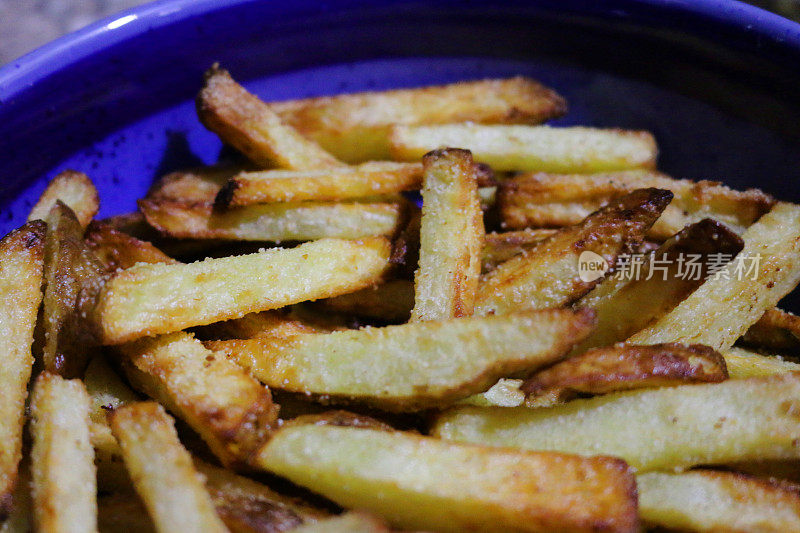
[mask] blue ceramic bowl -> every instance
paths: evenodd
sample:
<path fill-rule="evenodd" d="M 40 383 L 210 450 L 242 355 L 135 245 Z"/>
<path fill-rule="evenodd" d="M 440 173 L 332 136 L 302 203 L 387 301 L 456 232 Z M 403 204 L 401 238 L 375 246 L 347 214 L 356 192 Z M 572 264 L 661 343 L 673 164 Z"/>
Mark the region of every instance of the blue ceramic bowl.
<path fill-rule="evenodd" d="M 787 199 L 800 200 L 800 151 L 797 144 L 800 137 L 800 25 L 735 1 L 689 0 L 543 0 L 535 1 L 291 0 L 163 0 L 119 14 L 56 41 L 0 69 L 0 235 L 19 225 L 51 176 L 67 167 L 87 172 L 99 187 L 103 216 L 130 211 L 156 177 L 179 167 L 216 161 L 222 144 L 199 124 L 192 104 L 206 68 L 217 60 L 245 85 L 266 99 L 281 99 L 372 89 L 420 85 L 491 76 L 530 75 L 559 90 L 571 104 L 570 114 L 558 123 L 647 129 L 655 133 L 661 148 L 660 167 L 677 177 L 718 179 L 739 187 L 757 186 Z"/>

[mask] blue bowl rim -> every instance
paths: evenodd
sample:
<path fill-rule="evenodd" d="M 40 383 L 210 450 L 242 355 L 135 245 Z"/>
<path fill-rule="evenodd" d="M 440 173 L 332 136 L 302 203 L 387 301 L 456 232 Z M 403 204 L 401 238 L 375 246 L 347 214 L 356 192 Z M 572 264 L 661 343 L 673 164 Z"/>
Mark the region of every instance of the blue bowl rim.
<path fill-rule="evenodd" d="M 157 0 L 112 15 L 48 43 L 0 68 L 0 102 L 12 98 L 36 82 L 87 57 L 101 49 L 111 46 L 150 29 L 164 26 L 181 19 L 225 8 L 249 3 L 254 0 Z M 655 9 L 676 10 L 688 15 L 714 20 L 728 27 L 775 40 L 800 52 L 800 24 L 773 13 L 737 0 L 632 0 L 631 4 Z M 337 2 L 327 3 L 326 10 L 335 10 Z M 301 0 L 295 3 L 295 9 L 311 6 L 302 6 L 305 2 Z M 730 9 L 720 9 L 724 6 Z"/>

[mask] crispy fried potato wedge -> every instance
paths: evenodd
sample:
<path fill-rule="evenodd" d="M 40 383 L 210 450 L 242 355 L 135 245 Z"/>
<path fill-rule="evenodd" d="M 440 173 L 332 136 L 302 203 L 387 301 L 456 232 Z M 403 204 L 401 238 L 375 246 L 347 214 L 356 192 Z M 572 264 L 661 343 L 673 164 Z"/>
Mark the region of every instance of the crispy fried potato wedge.
<path fill-rule="evenodd" d="M 498 192 L 498 199 L 504 227 L 515 229 L 530 227 L 559 227 L 578 223 L 586 216 L 611 201 L 636 189 L 650 187 L 669 190 L 674 194 L 673 200 L 650 230 L 647 236 L 660 240 L 667 239 L 689 224 L 708 218 L 722 222 L 736 232 L 741 233 L 774 205 L 775 199 L 759 190 L 735 191 L 718 182 L 704 181 L 676 180 L 655 171 L 627 171 L 623 172 L 575 175 L 532 173 L 517 176 L 500 184 Z"/>
<path fill-rule="evenodd" d="M 383 320 L 389 322 L 404 322 L 409 319 L 414 303 L 414 284 L 406 280 L 392 280 L 385 283 L 321 301 L 320 305 L 325 309 L 354 316 Z M 246 338 L 244 335 L 238 338 Z"/>
<path fill-rule="evenodd" d="M 428 126 L 394 126 L 390 133 L 391 152 L 394 159 L 405 161 L 415 161 L 431 150 L 445 146 L 460 147 L 471 151 L 475 159 L 489 165 L 496 171 L 537 171 L 571 173 L 586 173 L 654 167 L 658 149 L 652 135 L 644 131 L 607 130 L 582 127 L 562 127 L 507 125 L 447 124 Z"/>
<path fill-rule="evenodd" d="M 118 408 L 109 416 L 113 433 L 119 442 L 126 467 L 130 472 L 135 488 L 145 505 L 155 525 L 156 530 L 162 533 L 178 531 L 207 532 L 227 532 L 226 528 L 216 513 L 210 497 L 204 486 L 202 477 L 195 469 L 190 455 L 181 444 L 174 427 L 174 422 L 159 404 L 152 402 L 142 402 Z"/>
<path fill-rule="evenodd" d="M 800 206 L 779 202 L 772 210 L 747 229 L 743 236 L 744 248 L 735 258 L 673 309 L 650 326 L 632 336 L 628 342 L 635 344 L 651 344 L 669 342 L 705 344 L 719 350 L 726 350 L 760 318 L 766 310 L 773 308 L 781 298 L 793 289 L 800 280 Z"/>
<path fill-rule="evenodd" d="M 673 196 L 669 191 L 654 189 L 642 189 L 626 195 L 586 218 L 581 224 L 564 229 L 537 244 L 525 253 L 514 257 L 483 277 L 479 286 L 475 314 L 507 313 L 525 309 L 541 309 L 566 305 L 578 299 L 600 282 L 602 275 L 591 281 L 584 281 L 579 271 L 581 255 L 587 254 L 593 259 L 598 258 L 610 265 L 615 264 L 617 256 L 642 240 L 645 233 L 658 217 Z"/>
<path fill-rule="evenodd" d="M 423 202 L 420 235 L 420 250 L 419 265 L 415 277 L 414 307 L 411 314 L 411 321 L 442 320 L 472 315 L 481 268 L 480 260 L 484 233 L 483 217 L 477 193 L 477 184 L 472 156 L 468 151 L 456 149 L 445 149 L 431 152 L 423 158 L 424 173 Z"/>
<path fill-rule="evenodd" d="M 242 166 L 222 165 L 214 165 L 169 173 L 156 181 L 147 194 L 147 199 L 158 200 L 169 200 L 190 203 L 213 203 L 219 192 L 229 179 L 246 170 Z"/>
<path fill-rule="evenodd" d="M 525 252 L 543 240 L 557 233 L 557 229 L 526 229 L 512 232 L 494 232 L 485 234 L 482 258 L 482 272 L 486 273 L 512 258 Z"/>
<path fill-rule="evenodd" d="M 333 426 L 295 425 L 280 430 L 258 455 L 256 463 L 265 469 L 324 496 L 347 508 L 365 509 L 385 518 L 395 527 L 416 530 L 455 531 L 595 531 L 601 527 L 608 531 L 637 531 L 636 496 L 635 482 L 628 466 L 621 460 L 608 457 L 583 458 L 576 456 L 454 444 L 431 438 L 407 433 Z"/>
<path fill-rule="evenodd" d="M 734 347 L 727 350 L 723 353 L 730 378 L 735 379 L 740 379 L 754 377 L 769 376 L 775 374 L 781 374 L 800 371 L 800 364 L 784 360 L 779 356 L 769 356 Z"/>
<path fill-rule="evenodd" d="M 772 353 L 779 353 L 796 356 L 800 355 L 800 317 L 791 313 L 777 308 L 773 308 L 766 311 L 758 321 L 751 326 L 738 342 L 745 346 Z"/>
<path fill-rule="evenodd" d="M 364 512 L 358 511 L 351 511 L 338 516 L 333 517 L 311 524 L 299 526 L 291 530 L 294 533 L 390 533 L 390 530 L 382 519 Z"/>
<path fill-rule="evenodd" d="M 209 204 L 188 204 L 184 202 L 140 200 L 139 207 L 149 224 L 165 234 L 178 238 L 265 241 L 304 241 L 329 237 L 338 238 L 358 238 L 377 235 L 392 235 L 398 230 L 403 220 L 404 202 L 313 202 L 260 204 L 231 209 L 223 212 L 217 211 Z"/>
<path fill-rule="evenodd" d="M 278 407 L 272 401 L 271 392 L 237 365 L 223 357 L 216 356 L 190 334 L 180 332 L 153 338 L 146 338 L 118 347 L 123 368 L 133 386 L 161 403 L 186 422 L 200 435 L 223 464 L 230 465 L 246 463 L 250 453 L 256 450 L 267 438 L 277 422 Z"/>
<path fill-rule="evenodd" d="M 58 200 L 48 216 L 44 252 L 44 274 L 45 290 L 43 298 L 43 314 L 41 322 L 44 333 L 44 344 L 42 348 L 42 361 L 45 370 L 69 377 L 80 376 L 88 361 L 91 347 L 97 344 L 96 335 L 84 319 L 107 279 L 107 270 L 82 239 L 83 230 L 71 209 Z"/>
<path fill-rule="evenodd" d="M 525 380 L 503 378 L 485 392 L 471 396 L 459 401 L 457 405 L 469 405 L 483 407 L 497 406 L 500 407 L 516 407 L 522 405 L 526 400 L 526 394 L 519 389 Z"/>
<path fill-rule="evenodd" d="M 216 207 L 224 208 L 274 202 L 325 201 L 337 201 L 419 189 L 422 183 L 422 165 L 418 163 L 370 162 L 357 166 L 332 169 L 298 171 L 294 170 L 269 170 L 253 172 L 243 172 L 231 177 L 216 197 Z"/>
<path fill-rule="evenodd" d="M 603 394 L 616 391 L 677 385 L 694 382 L 720 382 L 728 378 L 724 357 L 712 349 L 702 345 L 667 344 L 644 346 L 619 344 L 612 346 L 596 348 L 572 357 L 536 373 L 525 381 L 520 390 L 529 396 L 556 396 L 563 400 L 575 398 L 580 394 Z"/>
<path fill-rule="evenodd" d="M 238 319 L 227 320 L 192 329 L 201 340 L 215 340 L 246 339 L 264 336 L 269 337 L 290 337 L 298 334 L 309 333 L 328 333 L 336 329 L 322 326 L 300 319 L 284 309 L 280 309 L 248 314 Z M 322 301 L 334 300 L 338 297 Z M 372 289 L 361 289 L 365 291 Z"/>
<path fill-rule="evenodd" d="M 796 488 L 736 473 L 706 470 L 697 470 L 679 474 L 661 473 L 649 473 L 636 476 L 639 493 L 639 511 L 643 522 L 649 526 L 684 531 L 711 532 L 725 531 L 734 532 L 747 532 L 752 531 L 780 533 L 800 530 L 800 494 Z"/>
<path fill-rule="evenodd" d="M 93 318 L 105 344 L 117 344 L 148 335 L 173 332 L 186 328 L 244 316 L 249 313 L 278 308 L 301 301 L 330 297 L 349 292 L 377 283 L 387 270 L 390 251 L 389 242 L 382 238 L 368 238 L 358 241 L 327 239 L 307 243 L 291 249 L 273 249 L 250 255 L 207 260 L 190 264 L 171 265 L 159 264 L 138 264 L 115 275 L 105 287 L 93 312 Z"/>
<path fill-rule="evenodd" d="M 99 209 L 99 197 L 96 188 L 86 174 L 71 170 L 67 170 L 60 173 L 53 178 L 32 209 L 27 220 L 46 220 L 52 208 L 59 200 L 70 208 L 75 214 L 81 228 L 85 228 L 97 213 Z"/>
<path fill-rule="evenodd" d="M 576 303 L 575 307 L 589 307 L 597 311 L 598 325 L 593 331 L 572 353 L 580 353 L 590 348 L 610 345 L 624 340 L 670 311 L 688 295 L 703 283 L 708 274 L 713 255 L 732 257 L 742 250 L 743 240 L 721 223 L 709 218 L 689 226 L 667 241 L 650 255 L 643 258 L 639 273 L 632 267 L 626 272 L 620 271 L 605 279 Z"/>
<path fill-rule="evenodd" d="M 46 224 L 40 221 L 33 221 L 6 235 L 0 242 L 0 294 L 4 303 L 0 309 L 0 351 L 2 363 L 0 367 L 0 388 L 3 398 L 0 402 L 0 523 L 11 510 L 19 463 L 21 458 L 23 429 L 25 422 L 25 403 L 33 363 L 32 346 L 37 314 L 42 297 L 41 291 Z"/>
<path fill-rule="evenodd" d="M 96 479 L 93 453 L 90 437 L 89 423 L 90 401 L 83 384 L 77 380 L 65 380 L 58 375 L 45 372 L 38 377 L 33 388 L 31 404 L 31 432 L 33 443 L 31 454 L 33 512 L 37 532 L 97 532 Z"/>
<path fill-rule="evenodd" d="M 732 379 L 721 383 L 688 385 L 617 393 L 574 401 L 545 409 L 482 407 L 457 407 L 445 412 L 435 423 L 432 434 L 448 440 L 496 446 L 510 446 L 534 450 L 548 450 L 586 455 L 602 453 L 622 458 L 639 471 L 681 469 L 700 464 L 724 464 L 745 460 L 797 458 L 800 454 L 797 443 L 800 438 L 800 372 L 758 378 Z"/>
<path fill-rule="evenodd" d="M 150 243 L 138 239 L 120 231 L 115 230 L 111 226 L 101 222 L 91 222 L 86 231 L 85 240 L 89 247 L 108 270 L 113 271 L 129 268 L 139 262 L 177 264 L 178 261 L 170 257 Z"/>
<path fill-rule="evenodd" d="M 290 391 L 329 396 L 366 403 L 392 411 L 412 411 L 427 407 L 441 406 L 487 389 L 501 377 L 534 370 L 538 367 L 556 361 L 591 329 L 593 321 L 592 311 L 545 310 L 503 316 L 455 319 L 439 322 L 422 322 L 403 325 L 338 332 L 325 335 L 302 335 L 287 339 L 259 339 L 210 342 L 205 345 L 237 362 L 269 386 Z"/>
<path fill-rule="evenodd" d="M 198 116 L 205 127 L 217 134 L 226 143 L 236 148 L 257 164 L 266 168 L 275 167 L 297 170 L 309 170 L 341 167 L 346 166 L 312 141 L 305 138 L 290 126 L 283 123 L 278 115 L 266 104 L 232 79 L 228 72 L 215 65 L 205 74 L 205 85 L 197 97 Z"/>
<path fill-rule="evenodd" d="M 419 88 L 349 94 L 270 103 L 271 107 L 283 121 L 339 158 L 350 163 L 390 158 L 388 135 L 391 126 L 395 124 L 419 125 L 458 122 L 470 122 L 488 124 L 535 124 L 563 115 L 566 111 L 566 101 L 550 89 L 529 78 L 516 77 L 506 79 L 482 80 Z"/>

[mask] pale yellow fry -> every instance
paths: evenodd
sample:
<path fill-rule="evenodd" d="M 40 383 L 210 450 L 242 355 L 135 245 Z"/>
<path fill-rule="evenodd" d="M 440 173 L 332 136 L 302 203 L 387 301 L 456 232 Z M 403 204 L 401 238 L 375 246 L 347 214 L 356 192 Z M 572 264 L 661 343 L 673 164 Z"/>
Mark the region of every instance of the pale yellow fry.
<path fill-rule="evenodd" d="M 84 374 L 83 381 L 89 395 L 91 402 L 90 418 L 93 423 L 103 425 L 107 423 L 106 417 L 109 410 L 137 401 L 139 398 L 110 366 L 103 355 L 98 355 L 91 360 Z"/>
<path fill-rule="evenodd" d="M 723 353 L 730 378 L 737 379 L 765 376 L 800 371 L 800 364 L 786 361 L 781 357 L 776 355 L 764 355 L 749 351 L 741 348 L 733 347 Z"/>
<path fill-rule="evenodd" d="M 800 420 L 796 414 L 800 408 L 800 372 L 759 378 L 735 379 L 715 384 L 690 385 L 610 394 L 541 409 L 485 407 L 456 407 L 440 416 L 432 431 L 433 435 L 449 440 L 496 446 L 509 446 L 535 450 L 548 450 L 586 455 L 607 454 L 622 458 L 639 471 L 681 469 L 700 464 L 724 464 L 745 460 L 799 458 Z"/>
<path fill-rule="evenodd" d="M 606 130 L 581 127 L 563 127 L 504 125 L 447 124 L 431 126 L 394 126 L 390 134 L 391 151 L 394 158 L 405 161 L 417 160 L 430 150 L 448 146 L 458 147 L 470 150 L 476 160 L 488 164 L 496 171 L 540 171 L 570 173 L 584 173 L 654 167 L 657 154 L 656 144 L 651 134 L 643 131 Z"/>
<path fill-rule="evenodd" d="M 141 402 L 116 409 L 111 417 L 112 430 L 120 445 L 125 464 L 129 471 L 135 488 L 145 505 L 154 523 L 156 530 L 162 533 L 184 532 L 224 532 L 228 530 L 217 515 L 210 497 L 203 484 L 203 478 L 194 468 L 190 454 L 181 446 L 173 421 L 160 405 L 153 402 Z"/>
<path fill-rule="evenodd" d="M 481 269 L 481 256 L 484 234 L 483 216 L 478 198 L 475 167 L 470 152 L 456 149 L 445 149 L 429 153 L 422 159 L 425 172 L 422 193 L 423 202 L 420 235 L 419 266 L 415 275 L 415 302 L 410 321 L 441 320 L 472 315 Z"/>
<path fill-rule="evenodd" d="M 35 382 L 31 403 L 31 433 L 33 440 L 31 455 L 33 506 L 36 530 L 44 533 L 55 532 L 97 532 L 96 475 L 89 427 L 90 400 L 82 383 L 78 380 L 65 380 L 56 374 L 42 373 Z"/>
<path fill-rule="evenodd" d="M 726 350 L 754 323 L 800 282 L 800 206 L 786 203 L 779 203 L 743 234 L 744 247 L 738 255 L 712 278 L 707 280 L 670 312 L 650 326 L 630 337 L 629 343 L 650 344 L 673 342 L 688 344 L 705 344 L 719 350 Z M 755 279 L 751 279 L 753 274 L 751 268 L 755 269 Z"/>
<path fill-rule="evenodd" d="M 270 103 L 270 107 L 288 124 L 292 126 L 305 136 L 314 140 L 331 153 L 348 162 L 389 159 L 388 132 L 393 124 L 428 124 L 458 122 L 493 123 L 540 123 L 566 113 L 566 102 L 558 94 L 530 78 L 516 77 L 505 79 L 490 79 L 419 88 L 349 94 Z"/>
<path fill-rule="evenodd" d="M 637 476 L 640 516 L 648 526 L 666 528 L 670 530 L 705 532 L 748 532 L 752 531 L 782 533 L 790 531 L 800 531 L 800 495 L 795 487 L 786 487 L 779 484 L 732 472 L 699 470 L 680 474 L 650 473 Z"/>
<path fill-rule="evenodd" d="M 21 456 L 23 427 L 25 422 L 25 402 L 33 361 L 31 349 L 38 310 L 42 297 L 41 291 L 44 248 L 45 224 L 40 221 L 30 223 L 0 239 L 0 294 L 4 303 L 0 308 L 0 388 L 2 395 L 0 402 L 0 519 L 11 510 L 14 489 L 17 479 L 17 469 Z"/>
<path fill-rule="evenodd" d="M 92 315 L 105 344 L 117 344 L 141 337 L 176 331 L 189 327 L 243 316 L 248 313 L 278 308 L 302 301 L 328 297 L 357 290 L 378 282 L 388 266 L 391 245 L 384 238 L 370 238 L 357 241 L 326 239 L 307 243 L 291 249 L 272 249 L 249 255 L 205 260 L 197 263 L 176 265 L 156 264 L 140 264 L 120 272 L 105 285 Z"/>
<path fill-rule="evenodd" d="M 29 221 L 46 219 L 51 209 L 59 200 L 72 209 L 76 216 L 82 228 L 86 227 L 99 210 L 99 198 L 97 190 L 86 174 L 71 170 L 67 170 L 60 173 L 53 178 L 32 209 L 28 217 Z"/>

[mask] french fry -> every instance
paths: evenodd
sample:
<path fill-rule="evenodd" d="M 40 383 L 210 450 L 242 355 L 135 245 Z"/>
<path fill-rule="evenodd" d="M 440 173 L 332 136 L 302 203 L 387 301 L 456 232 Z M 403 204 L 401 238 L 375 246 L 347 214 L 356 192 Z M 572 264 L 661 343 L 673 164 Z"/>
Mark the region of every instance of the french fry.
<path fill-rule="evenodd" d="M 744 248 L 735 258 L 673 309 L 650 326 L 632 336 L 628 342 L 635 344 L 649 344 L 669 342 L 705 344 L 719 350 L 726 350 L 760 318 L 766 310 L 773 308 L 781 298 L 793 289 L 800 280 L 800 206 L 784 203 L 779 203 L 743 234 Z M 754 269 L 753 279 L 746 274 Z"/>
<path fill-rule="evenodd" d="M 190 203 L 213 203 L 218 193 L 230 178 L 245 170 L 242 166 L 221 165 L 223 166 L 214 165 L 169 173 L 158 180 L 148 192 L 146 198 L 159 201 L 168 200 Z"/>
<path fill-rule="evenodd" d="M 632 266 L 627 273 L 620 272 L 605 279 L 576 303 L 575 307 L 590 307 L 596 311 L 598 318 L 598 326 L 572 353 L 580 353 L 594 347 L 604 346 L 623 341 L 670 311 L 702 284 L 710 272 L 711 260 L 715 255 L 733 257 L 742 250 L 743 242 L 737 235 L 720 223 L 710 219 L 706 219 L 685 228 L 644 259 L 639 272 Z M 694 267 L 689 265 L 694 260 Z"/>
<path fill-rule="evenodd" d="M 92 359 L 86 369 L 83 380 L 85 386 L 91 402 L 90 417 L 91 421 L 96 424 L 106 424 L 107 412 L 121 406 L 138 401 L 139 397 L 124 383 L 120 377 L 111 367 L 102 354 Z"/>
<path fill-rule="evenodd" d="M 668 344 L 644 346 L 618 344 L 613 346 L 592 349 L 582 354 L 574 356 L 536 373 L 525 381 L 520 390 L 530 396 L 557 397 L 563 401 L 575 398 L 580 394 L 598 394 L 631 389 L 660 387 L 695 382 L 720 382 L 728 378 L 724 357 L 717 352 L 702 345 L 685 346 L 677 344 Z"/>
<path fill-rule="evenodd" d="M 682 469 L 701 464 L 723 464 L 748 460 L 797 458 L 800 421 L 796 415 L 796 406 L 800 404 L 800 372 L 758 378 L 733 379 L 720 383 L 690 385 L 616 393 L 589 399 L 576 400 L 546 409 L 482 407 L 456 407 L 444 413 L 435 423 L 431 434 L 448 440 L 496 446 L 509 446 L 535 450 L 548 450 L 586 455 L 602 453 L 622 458 L 638 471 Z"/>
<path fill-rule="evenodd" d="M 302 241 L 326 238 L 359 238 L 378 235 L 392 235 L 398 230 L 403 218 L 404 202 L 312 202 L 261 204 L 236 208 L 221 212 L 215 210 L 211 204 L 189 204 L 185 202 L 140 200 L 139 207 L 149 224 L 170 237 L 200 239 L 218 239 L 280 242 L 285 241 Z"/>
<path fill-rule="evenodd" d="M 305 333 L 327 333 L 334 330 L 301 320 L 284 309 L 280 309 L 248 314 L 238 319 L 228 320 L 194 328 L 196 335 L 203 340 L 213 340 L 246 339 L 264 336 L 269 337 L 288 337 Z M 324 301 L 334 300 L 338 297 Z M 364 291 L 372 289 L 361 289 Z"/>
<path fill-rule="evenodd" d="M 116 274 L 106 285 L 93 312 L 93 318 L 105 344 L 117 344 L 145 336 L 176 331 L 190 327 L 241 317 L 249 313 L 279 308 L 296 302 L 328 297 L 354 291 L 379 281 L 387 268 L 390 251 L 389 243 L 383 238 L 370 238 L 357 241 L 326 239 L 307 243 L 291 249 L 273 249 L 250 255 L 207 260 L 186 265 L 139 264 Z"/>
<path fill-rule="evenodd" d="M 800 355 L 800 317 L 789 312 L 776 308 L 766 310 L 758 321 L 751 326 L 738 342 L 743 345 L 772 353 L 781 353 L 795 356 Z"/>
<path fill-rule="evenodd" d="M 527 229 L 511 232 L 494 232 L 485 234 L 482 258 L 482 272 L 489 272 L 504 262 L 527 251 L 543 240 L 555 234 L 559 230 L 553 229 Z"/>
<path fill-rule="evenodd" d="M 769 376 L 775 374 L 781 374 L 800 371 L 800 364 L 795 363 L 783 360 L 780 356 L 767 356 L 749 351 L 741 348 L 733 347 L 723 353 L 728 371 L 729 375 L 732 379 L 741 379 L 753 377 Z"/>
<path fill-rule="evenodd" d="M 471 151 L 475 159 L 489 165 L 496 171 L 537 171 L 571 173 L 586 173 L 654 167 L 657 154 L 656 144 L 651 134 L 643 131 L 607 130 L 582 127 L 563 127 L 504 125 L 447 124 L 428 126 L 394 126 L 390 133 L 390 150 L 394 159 L 402 161 L 415 161 L 431 150 L 446 146 L 460 147 Z"/>
<path fill-rule="evenodd" d="M 299 170 L 326 169 L 346 166 L 334 157 L 287 125 L 262 101 L 233 80 L 228 72 L 215 65 L 206 72 L 205 85 L 197 97 L 198 116 L 205 127 L 217 134 L 225 142 L 236 148 L 257 164 L 266 168 L 275 167 Z"/>
<path fill-rule="evenodd" d="M 395 193 L 420 188 L 422 181 L 422 166 L 418 163 L 372 162 L 357 166 L 332 169 L 298 171 L 294 170 L 271 170 L 252 172 L 242 172 L 230 178 L 216 197 L 216 206 L 223 208 L 244 206 L 254 204 L 277 202 L 322 201 L 336 201 Z"/>
<path fill-rule="evenodd" d="M 647 236 L 659 240 L 667 239 L 689 224 L 708 218 L 721 222 L 740 234 L 774 205 L 775 199 L 758 190 L 735 191 L 718 182 L 704 181 L 677 180 L 657 172 L 640 170 L 586 175 L 573 175 L 534 173 L 520 175 L 499 184 L 498 199 L 504 227 L 515 229 L 530 227 L 559 227 L 578 223 L 587 215 L 619 197 L 639 188 L 652 187 L 669 190 L 674 194 L 673 200 L 650 230 Z"/>
<path fill-rule="evenodd" d="M 442 320 L 472 315 L 481 268 L 480 259 L 484 235 L 483 216 L 477 194 L 477 183 L 471 154 L 467 151 L 456 149 L 443 149 L 429 153 L 423 158 L 424 174 L 423 201 L 420 236 L 420 250 L 419 265 L 415 277 L 414 307 L 411 314 L 411 321 Z"/>
<path fill-rule="evenodd" d="M 798 489 L 736 473 L 705 470 L 698 470 L 679 474 L 661 473 L 649 473 L 637 476 L 641 517 L 644 523 L 651 527 L 659 527 L 671 530 L 706 532 L 717 531 L 754 531 L 779 533 L 800 530 L 800 495 Z"/>
<path fill-rule="evenodd" d="M 258 455 L 256 463 L 265 469 L 324 496 L 347 508 L 365 509 L 386 518 L 393 526 L 404 529 L 446 531 L 592 531 L 602 527 L 608 531 L 637 531 L 635 483 L 628 467 L 622 460 L 608 457 L 583 458 L 567 455 L 461 445 L 407 433 L 333 426 L 295 425 L 280 430 Z"/>
<path fill-rule="evenodd" d="M 161 403 L 191 426 L 203 439 L 224 465 L 245 464 L 248 458 L 268 437 L 277 422 L 278 407 L 272 401 L 270 391 L 235 364 L 223 357 L 217 357 L 190 334 L 180 332 L 153 338 L 147 338 L 118 347 L 123 368 L 133 386 Z"/>
<path fill-rule="evenodd" d="M 0 242 L 0 294 L 4 303 L 0 310 L 0 353 L 2 357 L 0 368 L 0 388 L 3 392 L 3 399 L 0 403 L 0 524 L 11 510 L 19 463 L 22 455 L 22 438 L 25 421 L 25 401 L 33 363 L 32 346 L 37 314 L 42 297 L 41 291 L 45 232 L 45 223 L 35 220 L 6 235 Z"/>
<path fill-rule="evenodd" d="M 506 79 L 482 80 L 419 88 L 349 94 L 270 103 L 270 107 L 288 124 L 342 160 L 352 163 L 373 160 L 389 159 L 388 131 L 393 124 L 419 125 L 458 122 L 491 123 L 540 123 L 566 113 L 566 102 L 558 94 L 529 78 L 517 77 Z"/>
<path fill-rule="evenodd" d="M 28 220 L 46 220 L 52 208 L 58 200 L 70 207 L 75 214 L 81 228 L 85 228 L 97 213 L 99 209 L 99 198 L 97 190 L 86 174 L 71 170 L 67 170 L 60 173 L 53 178 L 29 214 Z"/>
<path fill-rule="evenodd" d="M 138 239 L 120 231 L 115 230 L 109 225 L 99 222 L 91 222 L 86 231 L 85 239 L 88 246 L 108 270 L 113 271 L 129 268 L 139 262 L 152 263 L 178 264 L 178 261 L 170 257 L 150 243 Z"/>
<path fill-rule="evenodd" d="M 322 308 L 337 312 L 362 317 L 383 320 L 390 322 L 405 322 L 409 319 L 414 303 L 414 286 L 412 282 L 405 280 L 392 280 L 385 283 L 320 301 Z M 245 338 L 245 335 L 238 338 Z"/>
<path fill-rule="evenodd" d="M 384 521 L 375 516 L 362 512 L 353 511 L 344 513 L 338 516 L 329 518 L 312 524 L 297 526 L 299 527 L 290 530 L 294 533 L 391 533 Z"/>
<path fill-rule="evenodd" d="M 236 361 L 269 386 L 290 391 L 329 396 L 367 403 L 387 410 L 410 411 L 443 405 L 487 389 L 501 377 L 531 371 L 540 366 L 556 361 L 592 328 L 593 313 L 588 310 L 576 313 L 569 310 L 548 310 L 503 316 L 454 319 L 448 321 L 419 323 L 330 333 L 326 335 L 302 335 L 287 339 L 262 338 L 205 343 L 209 348 Z"/>
<path fill-rule="evenodd" d="M 90 400 L 84 387 L 79 380 L 65 380 L 56 374 L 44 373 L 37 378 L 33 389 L 31 404 L 31 432 L 33 443 L 31 454 L 33 512 L 37 532 L 97 532 L 97 513 L 95 469 L 89 429 Z"/>
<path fill-rule="evenodd" d="M 657 189 L 642 189 L 625 196 L 587 217 L 581 224 L 564 229 L 537 244 L 524 254 L 514 257 L 483 277 L 479 285 L 474 314 L 506 313 L 524 309 L 541 309 L 569 304 L 585 294 L 601 281 L 602 276 L 590 281 L 583 280 L 579 271 L 581 255 L 586 254 L 612 265 L 616 262 L 617 256 L 642 240 L 645 233 L 672 198 L 671 192 Z"/>
<path fill-rule="evenodd" d="M 210 497 L 203 484 L 202 476 L 198 474 L 193 465 L 191 457 L 178 440 L 173 421 L 160 405 L 152 402 L 143 402 L 119 408 L 112 413 L 110 420 L 112 430 L 120 445 L 126 466 L 130 472 L 135 487 L 150 515 L 157 531 L 164 533 L 178 531 L 209 532 L 226 532 L 226 528 L 216 513 Z"/>
<path fill-rule="evenodd" d="M 489 407 L 493 406 L 504 407 L 517 407 L 526 402 L 526 394 L 520 390 L 521 385 L 525 382 L 521 379 L 511 379 L 503 378 L 485 392 L 471 396 L 459 401 L 457 405 L 469 405 L 483 407 Z"/>

